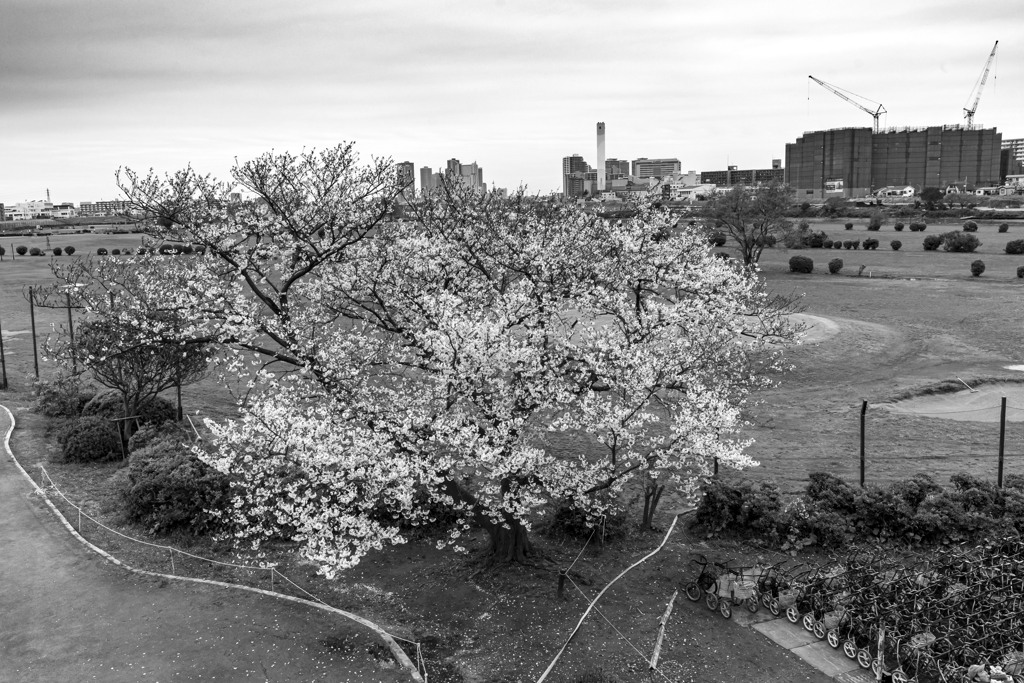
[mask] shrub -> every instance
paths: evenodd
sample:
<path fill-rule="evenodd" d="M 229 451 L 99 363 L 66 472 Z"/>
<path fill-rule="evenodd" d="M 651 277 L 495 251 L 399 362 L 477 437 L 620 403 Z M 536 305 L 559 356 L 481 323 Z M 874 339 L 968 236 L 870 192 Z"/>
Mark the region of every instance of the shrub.
<path fill-rule="evenodd" d="M 15 249 L 16 254 L 19 255 L 24 256 L 27 252 L 28 254 L 28 247 L 22 245 L 18 245 Z"/>
<path fill-rule="evenodd" d="M 1004 249 L 1007 254 L 1015 255 L 1024 254 L 1024 239 L 1019 240 L 1014 240 L 1007 243 Z"/>
<path fill-rule="evenodd" d="M 919 232 L 926 230 L 926 224 L 922 222 L 912 222 L 909 226 L 910 231 L 914 232 L 915 231 Z"/>
<path fill-rule="evenodd" d="M 857 490 L 838 477 L 829 473 L 821 472 L 814 472 L 809 474 L 809 482 L 806 488 L 806 494 L 808 499 L 824 510 L 845 513 L 854 513 Z"/>
<path fill-rule="evenodd" d="M 740 481 L 735 484 L 727 483 L 719 479 L 711 479 L 701 487 L 702 497 L 694 516 L 694 526 L 711 535 L 715 535 L 726 529 L 741 531 L 776 534 L 776 519 L 782 511 L 781 495 L 777 485 L 771 482 L 760 482 L 756 484 L 748 481 Z"/>
<path fill-rule="evenodd" d="M 869 238 L 863 241 L 863 246 L 865 250 L 876 250 L 879 244 L 879 240 L 874 238 Z"/>
<path fill-rule="evenodd" d="M 977 237 L 972 233 L 951 231 L 946 233 L 942 236 L 942 245 L 944 250 L 948 252 L 969 253 L 974 252 L 981 244 Z"/>
<path fill-rule="evenodd" d="M 123 248 L 121 251 L 122 255 L 131 255 L 132 253 L 132 249 L 130 248 Z"/>
<path fill-rule="evenodd" d="M 830 274 L 838 274 L 841 270 L 843 266 L 843 261 L 839 258 L 835 258 L 828 262 L 828 269 Z"/>
<path fill-rule="evenodd" d="M 853 228 L 853 223 L 851 222 L 847 222 L 846 224 L 845 222 L 844 228 L 847 230 L 852 230 Z"/>
<path fill-rule="evenodd" d="M 835 240 L 832 245 L 834 249 L 842 249 L 843 247 L 843 241 L 841 240 Z"/>
<path fill-rule="evenodd" d="M 74 246 L 66 246 L 64 250 L 67 255 L 72 255 L 75 253 L 76 249 Z"/>
<path fill-rule="evenodd" d="M 167 533 L 173 531 L 186 531 L 197 535 L 211 531 L 218 526 L 218 511 L 226 506 L 229 494 L 228 479 L 198 459 L 187 444 L 166 438 L 158 440 L 131 454 L 126 472 L 118 483 L 126 517 L 147 526 L 153 533 Z"/>
<path fill-rule="evenodd" d="M 111 255 L 119 255 L 121 254 L 121 250 L 119 248 L 115 248 L 110 251 Z"/>
<path fill-rule="evenodd" d="M 165 244 L 158 247 L 158 253 L 161 255 L 171 255 L 177 253 L 173 245 Z"/>
<path fill-rule="evenodd" d="M 821 233 L 812 233 L 807 237 L 806 244 L 811 248 L 823 248 L 826 239 L 824 233 L 820 232 Z"/>
<path fill-rule="evenodd" d="M 853 240 L 852 243 L 852 248 L 855 250 L 859 249 L 861 245 L 861 241 L 859 240 Z"/>
<path fill-rule="evenodd" d="M 61 247 L 54 247 L 52 250 L 52 254 L 55 256 L 59 256 L 63 254 Z"/>
<path fill-rule="evenodd" d="M 1018 266 L 1016 273 L 1018 278 L 1024 279 L 1024 266 Z"/>
<path fill-rule="evenodd" d="M 853 241 L 851 240 L 845 240 L 842 242 L 843 248 L 848 249 L 846 250 L 852 249 Z"/>
<path fill-rule="evenodd" d="M 905 225 L 901 222 L 898 222 L 894 224 L 894 230 L 898 232 L 900 232 L 904 230 Z"/>
<path fill-rule="evenodd" d="M 577 507 L 568 502 L 562 501 L 555 505 L 550 520 L 544 526 L 544 534 L 558 538 L 569 538 L 585 542 L 592 536 L 602 542 L 621 540 L 627 536 L 629 528 L 629 518 L 625 509 L 611 509 L 604 518 L 590 518 Z"/>
<path fill-rule="evenodd" d="M 963 232 L 976 232 L 978 229 L 978 224 L 974 221 L 968 221 L 963 224 L 962 228 Z"/>
<path fill-rule="evenodd" d="M 98 248 L 96 253 L 101 256 L 105 256 L 108 254 L 108 250 L 105 248 L 102 247 Z"/>
<path fill-rule="evenodd" d="M 1004 233 L 1008 232 L 1009 224 L 1004 222 L 1005 223 L 1001 223 L 998 227 L 998 232 L 1000 233 Z"/>
<path fill-rule="evenodd" d="M 188 439 L 189 434 L 181 424 L 173 421 L 166 421 L 159 425 L 148 423 L 141 426 L 128 440 L 127 449 L 129 454 L 148 446 L 157 441 L 167 439 L 182 442 Z"/>
<path fill-rule="evenodd" d="M 713 232 L 709 237 L 709 243 L 714 247 L 721 247 L 725 245 L 726 241 L 726 235 L 721 232 Z"/>
<path fill-rule="evenodd" d="M 811 273 L 813 270 L 813 261 L 811 258 L 804 256 L 792 256 L 789 262 L 790 271 L 798 273 Z"/>
<path fill-rule="evenodd" d="M 983 273 L 985 269 L 985 263 L 979 259 L 972 262 L 970 268 L 973 277 L 978 277 Z"/>
<path fill-rule="evenodd" d="M 6 255 L 6 249 L 2 246 L 0 246 L 0 257 Z"/>
<path fill-rule="evenodd" d="M 892 250 L 897 251 L 901 248 L 902 244 L 902 242 L 898 240 L 892 240 L 890 243 Z"/>
<path fill-rule="evenodd" d="M 66 462 L 97 462 L 117 459 L 121 457 L 121 442 L 116 429 L 109 420 L 98 416 L 83 416 L 64 428 L 58 435 L 58 441 L 61 445 L 61 459 Z"/>
<path fill-rule="evenodd" d="M 125 417 L 121 393 L 113 390 L 109 390 L 98 394 L 83 407 L 82 415 L 89 415 L 100 416 L 110 419 L 115 419 Z M 152 424 L 159 425 L 176 419 L 177 413 L 176 406 L 168 400 L 159 396 L 143 403 L 138 412 L 140 424 Z"/>
<path fill-rule="evenodd" d="M 790 259 L 790 272 L 810 272 L 814 270 L 814 262 L 806 256 L 795 256 Z"/>
<path fill-rule="evenodd" d="M 882 226 L 884 222 L 884 218 L 882 214 L 877 211 L 870 216 L 869 221 L 867 226 L 867 230 L 872 231 L 879 231 Z"/>
<path fill-rule="evenodd" d="M 137 255 L 144 255 L 148 253 L 152 250 L 147 250 L 147 249 L 143 247 L 139 247 L 136 251 Z"/>
<path fill-rule="evenodd" d="M 834 242 L 834 241 L 830 239 L 826 239 L 825 241 L 824 239 L 821 246 L 826 249 L 829 249 L 833 248 Z"/>
<path fill-rule="evenodd" d="M 943 237 L 936 235 L 930 235 L 923 240 L 923 248 L 927 251 L 936 251 L 943 241 Z"/>
<path fill-rule="evenodd" d="M 29 255 L 34 256 L 43 256 L 44 254 L 43 250 L 38 247 L 32 247 L 29 251 Z"/>
<path fill-rule="evenodd" d="M 97 390 L 90 386 L 83 386 L 77 377 L 62 374 L 52 381 L 37 381 L 34 386 L 35 402 L 33 408 L 36 412 L 48 417 L 77 417 L 81 415 L 85 404 L 95 396 Z"/>

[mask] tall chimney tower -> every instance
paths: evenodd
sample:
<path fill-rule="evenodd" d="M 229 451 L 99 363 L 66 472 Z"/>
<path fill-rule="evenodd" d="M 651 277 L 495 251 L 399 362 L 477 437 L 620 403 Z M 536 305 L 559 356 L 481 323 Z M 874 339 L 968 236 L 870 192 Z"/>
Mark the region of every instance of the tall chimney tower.
<path fill-rule="evenodd" d="M 597 122 L 596 126 L 597 138 L 597 190 L 602 193 L 606 188 L 606 168 L 605 145 L 605 126 L 604 122 Z"/>

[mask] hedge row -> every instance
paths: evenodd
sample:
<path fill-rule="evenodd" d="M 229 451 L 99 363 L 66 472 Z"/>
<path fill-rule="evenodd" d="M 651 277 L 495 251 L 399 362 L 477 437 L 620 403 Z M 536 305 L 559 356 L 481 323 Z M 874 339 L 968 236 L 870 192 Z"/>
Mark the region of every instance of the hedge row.
<path fill-rule="evenodd" d="M 977 543 L 989 536 L 1024 533 L 1024 476 L 1008 475 L 1003 489 L 967 473 L 952 475 L 949 488 L 940 487 L 928 474 L 918 474 L 883 487 L 856 488 L 829 473 L 812 473 L 803 495 L 785 498 L 774 481 L 727 483 L 720 479 L 712 479 L 702 487 L 703 497 L 696 511 L 693 528 L 709 536 L 757 537 L 782 550 L 793 551 L 810 544 L 835 549 L 849 543 L 870 540 L 890 540 L 915 546 L 932 546 L 953 543 Z"/>

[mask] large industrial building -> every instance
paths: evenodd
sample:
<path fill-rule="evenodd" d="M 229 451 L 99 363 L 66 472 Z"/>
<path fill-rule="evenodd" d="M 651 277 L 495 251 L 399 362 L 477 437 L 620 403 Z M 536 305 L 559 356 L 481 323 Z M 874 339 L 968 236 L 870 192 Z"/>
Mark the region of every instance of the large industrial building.
<path fill-rule="evenodd" d="M 808 132 L 785 147 L 785 178 L 800 200 L 860 197 L 886 186 L 912 186 L 919 192 L 926 187 L 944 188 L 953 184 L 973 186 L 998 185 L 1000 181 L 1000 164 L 1001 134 L 994 128 L 974 128 L 958 124 L 923 128 L 900 128 L 873 133 L 871 128 L 846 128 Z"/>

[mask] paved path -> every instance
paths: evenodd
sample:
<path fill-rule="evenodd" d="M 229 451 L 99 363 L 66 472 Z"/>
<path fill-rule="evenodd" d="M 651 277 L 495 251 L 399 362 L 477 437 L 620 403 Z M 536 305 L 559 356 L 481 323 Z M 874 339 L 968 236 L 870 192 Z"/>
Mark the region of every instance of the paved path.
<path fill-rule="evenodd" d="M 240 591 L 142 577 L 110 564 L 72 538 L 38 497 L 1 446 L 10 423 L 6 411 L 0 410 L 0 683 L 52 683 L 98 681 L 109 683 L 148 681 L 317 681 L 390 682 L 410 680 L 398 670 L 383 668 L 375 657 L 394 668 L 393 660 L 379 639 L 340 617 L 284 601 Z M 16 431 L 11 445 L 17 452 Z"/>

